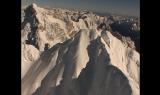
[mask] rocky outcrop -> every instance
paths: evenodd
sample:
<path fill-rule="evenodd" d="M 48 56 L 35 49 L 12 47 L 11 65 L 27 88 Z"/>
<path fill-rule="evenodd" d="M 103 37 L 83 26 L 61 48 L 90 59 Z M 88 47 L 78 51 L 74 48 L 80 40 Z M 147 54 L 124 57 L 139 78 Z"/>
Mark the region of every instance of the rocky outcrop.
<path fill-rule="evenodd" d="M 71 37 L 73 37 L 75 33 L 81 29 L 94 29 L 92 28 L 96 26 L 92 24 L 96 22 L 96 18 L 94 14 L 90 14 L 82 12 L 78 13 L 71 11 L 67 10 L 57 9 L 50 10 L 38 7 L 36 4 L 33 4 L 29 6 L 24 10 L 25 16 L 23 17 L 24 19 L 22 23 L 22 38 L 25 33 L 27 37 L 22 41 L 25 42 L 25 40 L 27 44 L 30 44 L 36 47 L 38 50 L 43 51 L 44 51 L 44 47 L 47 42 L 50 46 L 52 46 L 60 42 L 63 42 Z M 76 16 L 78 21 L 76 21 L 75 22 Z"/>

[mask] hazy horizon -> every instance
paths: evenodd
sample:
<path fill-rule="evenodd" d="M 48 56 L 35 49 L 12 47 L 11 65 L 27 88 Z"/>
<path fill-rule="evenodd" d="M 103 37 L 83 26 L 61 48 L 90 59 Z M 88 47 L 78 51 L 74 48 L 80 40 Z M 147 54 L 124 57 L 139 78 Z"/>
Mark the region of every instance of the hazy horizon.
<path fill-rule="evenodd" d="M 139 17 L 140 13 L 140 0 L 44 0 L 46 1 L 42 0 L 22 0 L 22 6 L 28 5 L 34 2 L 40 6 L 60 8 L 75 9 L 84 9 L 91 10 L 97 12 L 101 12 L 105 13 L 106 12 L 116 14 L 123 15 L 134 16 Z"/>

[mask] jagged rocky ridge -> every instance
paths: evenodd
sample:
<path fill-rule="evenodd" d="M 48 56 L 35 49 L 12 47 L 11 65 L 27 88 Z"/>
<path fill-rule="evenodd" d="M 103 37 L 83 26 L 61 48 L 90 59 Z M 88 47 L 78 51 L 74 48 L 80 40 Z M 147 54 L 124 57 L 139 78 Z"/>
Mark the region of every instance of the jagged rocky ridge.
<path fill-rule="evenodd" d="M 32 4 L 25 9 L 25 14 L 24 19 L 22 23 L 22 95 L 107 95 L 139 95 L 139 80 L 140 58 L 139 53 L 135 49 L 130 46 L 126 45 L 123 40 L 116 38 L 118 37 L 111 32 L 103 31 L 103 29 L 97 29 L 100 23 L 102 23 L 103 17 L 98 16 L 90 12 L 84 11 L 79 12 L 61 9 L 46 9 L 38 7 L 36 4 Z"/>

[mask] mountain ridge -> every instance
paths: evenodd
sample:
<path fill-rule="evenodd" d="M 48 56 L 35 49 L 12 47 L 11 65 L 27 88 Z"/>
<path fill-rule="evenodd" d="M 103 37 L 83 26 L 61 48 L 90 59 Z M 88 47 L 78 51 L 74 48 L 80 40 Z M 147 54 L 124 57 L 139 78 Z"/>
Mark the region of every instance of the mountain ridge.
<path fill-rule="evenodd" d="M 103 23 L 103 21 L 104 17 L 101 17 L 89 12 L 68 12 L 67 16 L 65 16 L 66 12 L 63 10 L 53 10 L 53 11 L 41 8 L 34 4 L 33 4 L 26 8 L 24 20 L 21 24 L 25 27 L 22 27 L 22 66 L 22 95 L 46 95 L 44 94 L 53 95 L 98 95 L 102 94 L 115 95 L 139 95 L 139 66 L 140 62 L 139 53 L 133 48 L 127 46 L 119 39 L 110 32 L 108 31 L 104 31 L 103 26 L 100 30 L 96 28 L 100 25 L 97 23 Z M 49 35 L 50 39 L 47 38 L 47 33 L 54 33 Z M 44 49 L 46 45 L 49 48 Z M 89 82 L 87 79 L 91 80 L 93 82 Z M 86 86 L 86 89 L 82 88 Z"/>

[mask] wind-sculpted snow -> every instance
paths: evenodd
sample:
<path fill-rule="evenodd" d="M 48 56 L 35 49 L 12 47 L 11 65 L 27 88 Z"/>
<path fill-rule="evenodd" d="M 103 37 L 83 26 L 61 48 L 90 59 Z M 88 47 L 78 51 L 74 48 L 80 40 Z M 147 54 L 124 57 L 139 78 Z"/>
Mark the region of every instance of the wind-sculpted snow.
<path fill-rule="evenodd" d="M 41 8 L 34 4 L 33 4 L 26 8 L 25 12 L 25 16 L 22 25 L 22 74 L 21 81 L 22 95 L 139 95 L 139 76 L 140 62 L 139 53 L 133 48 L 125 44 L 122 40 L 118 38 L 109 31 L 105 31 L 105 27 L 99 27 L 100 20 L 102 18 L 90 12 L 82 11 L 83 12 L 78 12 L 60 9 L 54 9 L 52 10 Z"/>

